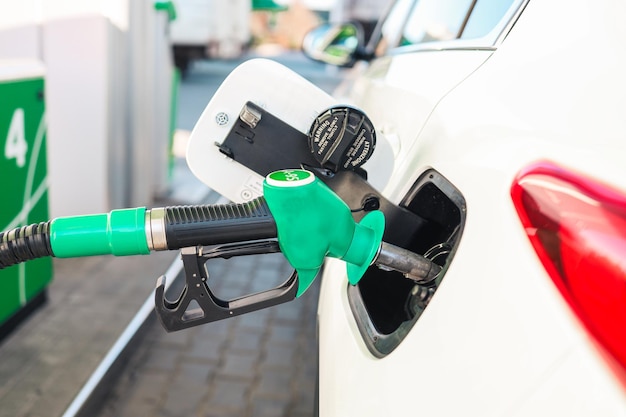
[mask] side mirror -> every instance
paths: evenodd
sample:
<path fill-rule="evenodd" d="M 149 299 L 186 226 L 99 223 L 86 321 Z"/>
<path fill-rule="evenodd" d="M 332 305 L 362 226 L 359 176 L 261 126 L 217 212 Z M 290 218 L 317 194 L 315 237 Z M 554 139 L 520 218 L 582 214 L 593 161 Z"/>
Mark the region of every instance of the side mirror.
<path fill-rule="evenodd" d="M 308 57 L 314 60 L 337 66 L 352 66 L 356 60 L 363 59 L 367 59 L 367 55 L 362 53 L 362 31 L 355 25 L 350 23 L 338 24 L 324 24 L 319 26 L 307 33 L 303 41 L 302 50 Z"/>

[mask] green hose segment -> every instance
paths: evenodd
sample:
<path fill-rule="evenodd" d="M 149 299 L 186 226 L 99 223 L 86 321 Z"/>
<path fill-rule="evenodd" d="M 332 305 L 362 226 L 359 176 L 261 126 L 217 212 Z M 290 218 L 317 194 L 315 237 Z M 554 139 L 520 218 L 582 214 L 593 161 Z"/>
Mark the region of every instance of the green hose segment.
<path fill-rule="evenodd" d="M 316 276 L 326 256 L 342 259 L 352 265 L 348 269 L 349 281 L 353 284 L 357 283 L 373 260 L 380 245 L 384 228 L 384 215 L 380 212 L 373 212 L 367 215 L 360 224 L 355 223 L 349 208 L 333 191 L 311 173 L 303 170 L 286 170 L 270 173 L 264 183 L 264 195 L 277 224 L 279 245 L 286 258 L 298 272 L 299 280 L 298 297 L 306 291 Z"/>
<path fill-rule="evenodd" d="M 89 256 L 110 254 L 118 256 L 146 254 L 150 252 L 147 241 L 145 230 L 145 208 L 126 209 L 114 210 L 109 213 L 58 218 L 53 220 L 51 224 L 51 245 L 54 256 L 62 258 Z"/>

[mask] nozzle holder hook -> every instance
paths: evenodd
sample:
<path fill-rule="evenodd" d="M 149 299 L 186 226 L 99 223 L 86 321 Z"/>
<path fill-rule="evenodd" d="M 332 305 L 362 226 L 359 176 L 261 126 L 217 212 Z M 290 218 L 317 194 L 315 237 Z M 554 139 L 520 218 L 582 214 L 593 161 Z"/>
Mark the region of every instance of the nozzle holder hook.
<path fill-rule="evenodd" d="M 168 300 L 165 295 L 165 287 L 166 279 L 164 275 L 159 277 L 156 284 L 155 297 L 155 310 L 162 325 L 168 332 L 172 332 L 239 315 L 284 303 L 293 300 L 296 296 L 298 288 L 298 275 L 295 270 L 285 282 L 276 288 L 230 300 L 224 300 L 217 297 L 208 286 L 209 275 L 206 263 L 209 259 L 218 258 L 228 259 L 232 257 L 280 252 L 278 242 L 272 240 L 241 243 L 211 247 L 188 247 L 180 250 L 184 268 L 186 283 L 176 302 Z M 189 309 L 190 304 L 194 299 L 199 307 Z"/>

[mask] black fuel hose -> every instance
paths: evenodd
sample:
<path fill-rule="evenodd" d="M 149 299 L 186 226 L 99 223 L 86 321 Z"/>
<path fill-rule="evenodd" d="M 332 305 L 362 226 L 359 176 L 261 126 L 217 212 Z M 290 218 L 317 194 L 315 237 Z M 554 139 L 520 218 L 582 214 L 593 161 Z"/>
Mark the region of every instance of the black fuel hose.
<path fill-rule="evenodd" d="M 4 232 L 0 232 L 0 269 L 30 260 L 42 257 L 50 256 L 54 256 L 53 253 L 50 240 L 50 233 L 51 221 L 44 222 L 20 227 Z"/>

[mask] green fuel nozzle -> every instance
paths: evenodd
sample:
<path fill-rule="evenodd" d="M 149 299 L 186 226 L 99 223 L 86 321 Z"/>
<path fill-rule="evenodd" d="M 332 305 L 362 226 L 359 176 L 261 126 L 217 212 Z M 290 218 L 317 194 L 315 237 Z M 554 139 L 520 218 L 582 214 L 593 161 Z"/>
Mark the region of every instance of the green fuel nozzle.
<path fill-rule="evenodd" d="M 305 170 L 286 170 L 274 172 L 267 176 L 264 182 L 264 195 L 277 224 L 279 245 L 284 255 L 298 273 L 300 280 L 299 296 L 307 289 L 318 273 L 326 256 L 346 260 L 348 279 L 353 286 L 359 281 L 378 253 L 381 243 L 385 225 L 384 214 L 379 211 L 372 211 L 365 216 L 359 224 L 354 221 L 350 208 L 327 186 L 310 172 Z"/>
<path fill-rule="evenodd" d="M 346 203 L 310 171 L 299 169 L 274 171 L 263 181 L 264 196 L 243 204 L 180 206 L 148 209 L 144 208 L 121 209 L 101 214 L 57 218 L 44 223 L 35 224 L 0 233 L 0 269 L 43 256 L 52 256 L 63 258 L 102 255 L 143 255 L 155 251 L 180 249 L 186 272 L 186 288 L 177 301 L 166 301 L 164 294 L 165 276 L 157 281 L 156 310 L 165 328 L 170 331 L 241 314 L 287 301 L 304 294 L 315 278 L 327 256 L 346 261 L 349 284 L 356 285 L 372 264 L 384 269 L 397 271 L 418 284 L 430 285 L 441 271 L 440 267 L 422 256 L 382 241 L 386 219 L 381 211 L 371 211 L 357 223 Z M 229 301 L 217 299 L 208 286 L 208 274 L 204 265 L 208 259 L 219 257 L 227 259 L 236 256 L 279 252 L 283 253 L 296 272 L 284 283 L 275 289 Z M 187 308 L 192 299 L 200 303 L 202 312 L 188 313 Z"/>
<path fill-rule="evenodd" d="M 264 182 L 264 193 L 268 205 L 276 221 L 280 248 L 287 259 L 296 270 L 300 278 L 298 297 L 308 288 L 318 273 L 326 257 L 337 258 L 346 261 L 348 282 L 353 285 L 357 284 L 370 266 L 375 265 L 382 269 L 397 271 L 418 284 L 428 285 L 432 283 L 442 268 L 425 257 L 394 245 L 382 241 L 385 227 L 385 219 L 383 213 L 377 210 L 369 212 L 359 223 L 354 221 L 351 210 L 341 198 L 309 171 L 299 169 L 278 171 L 268 175 Z"/>

